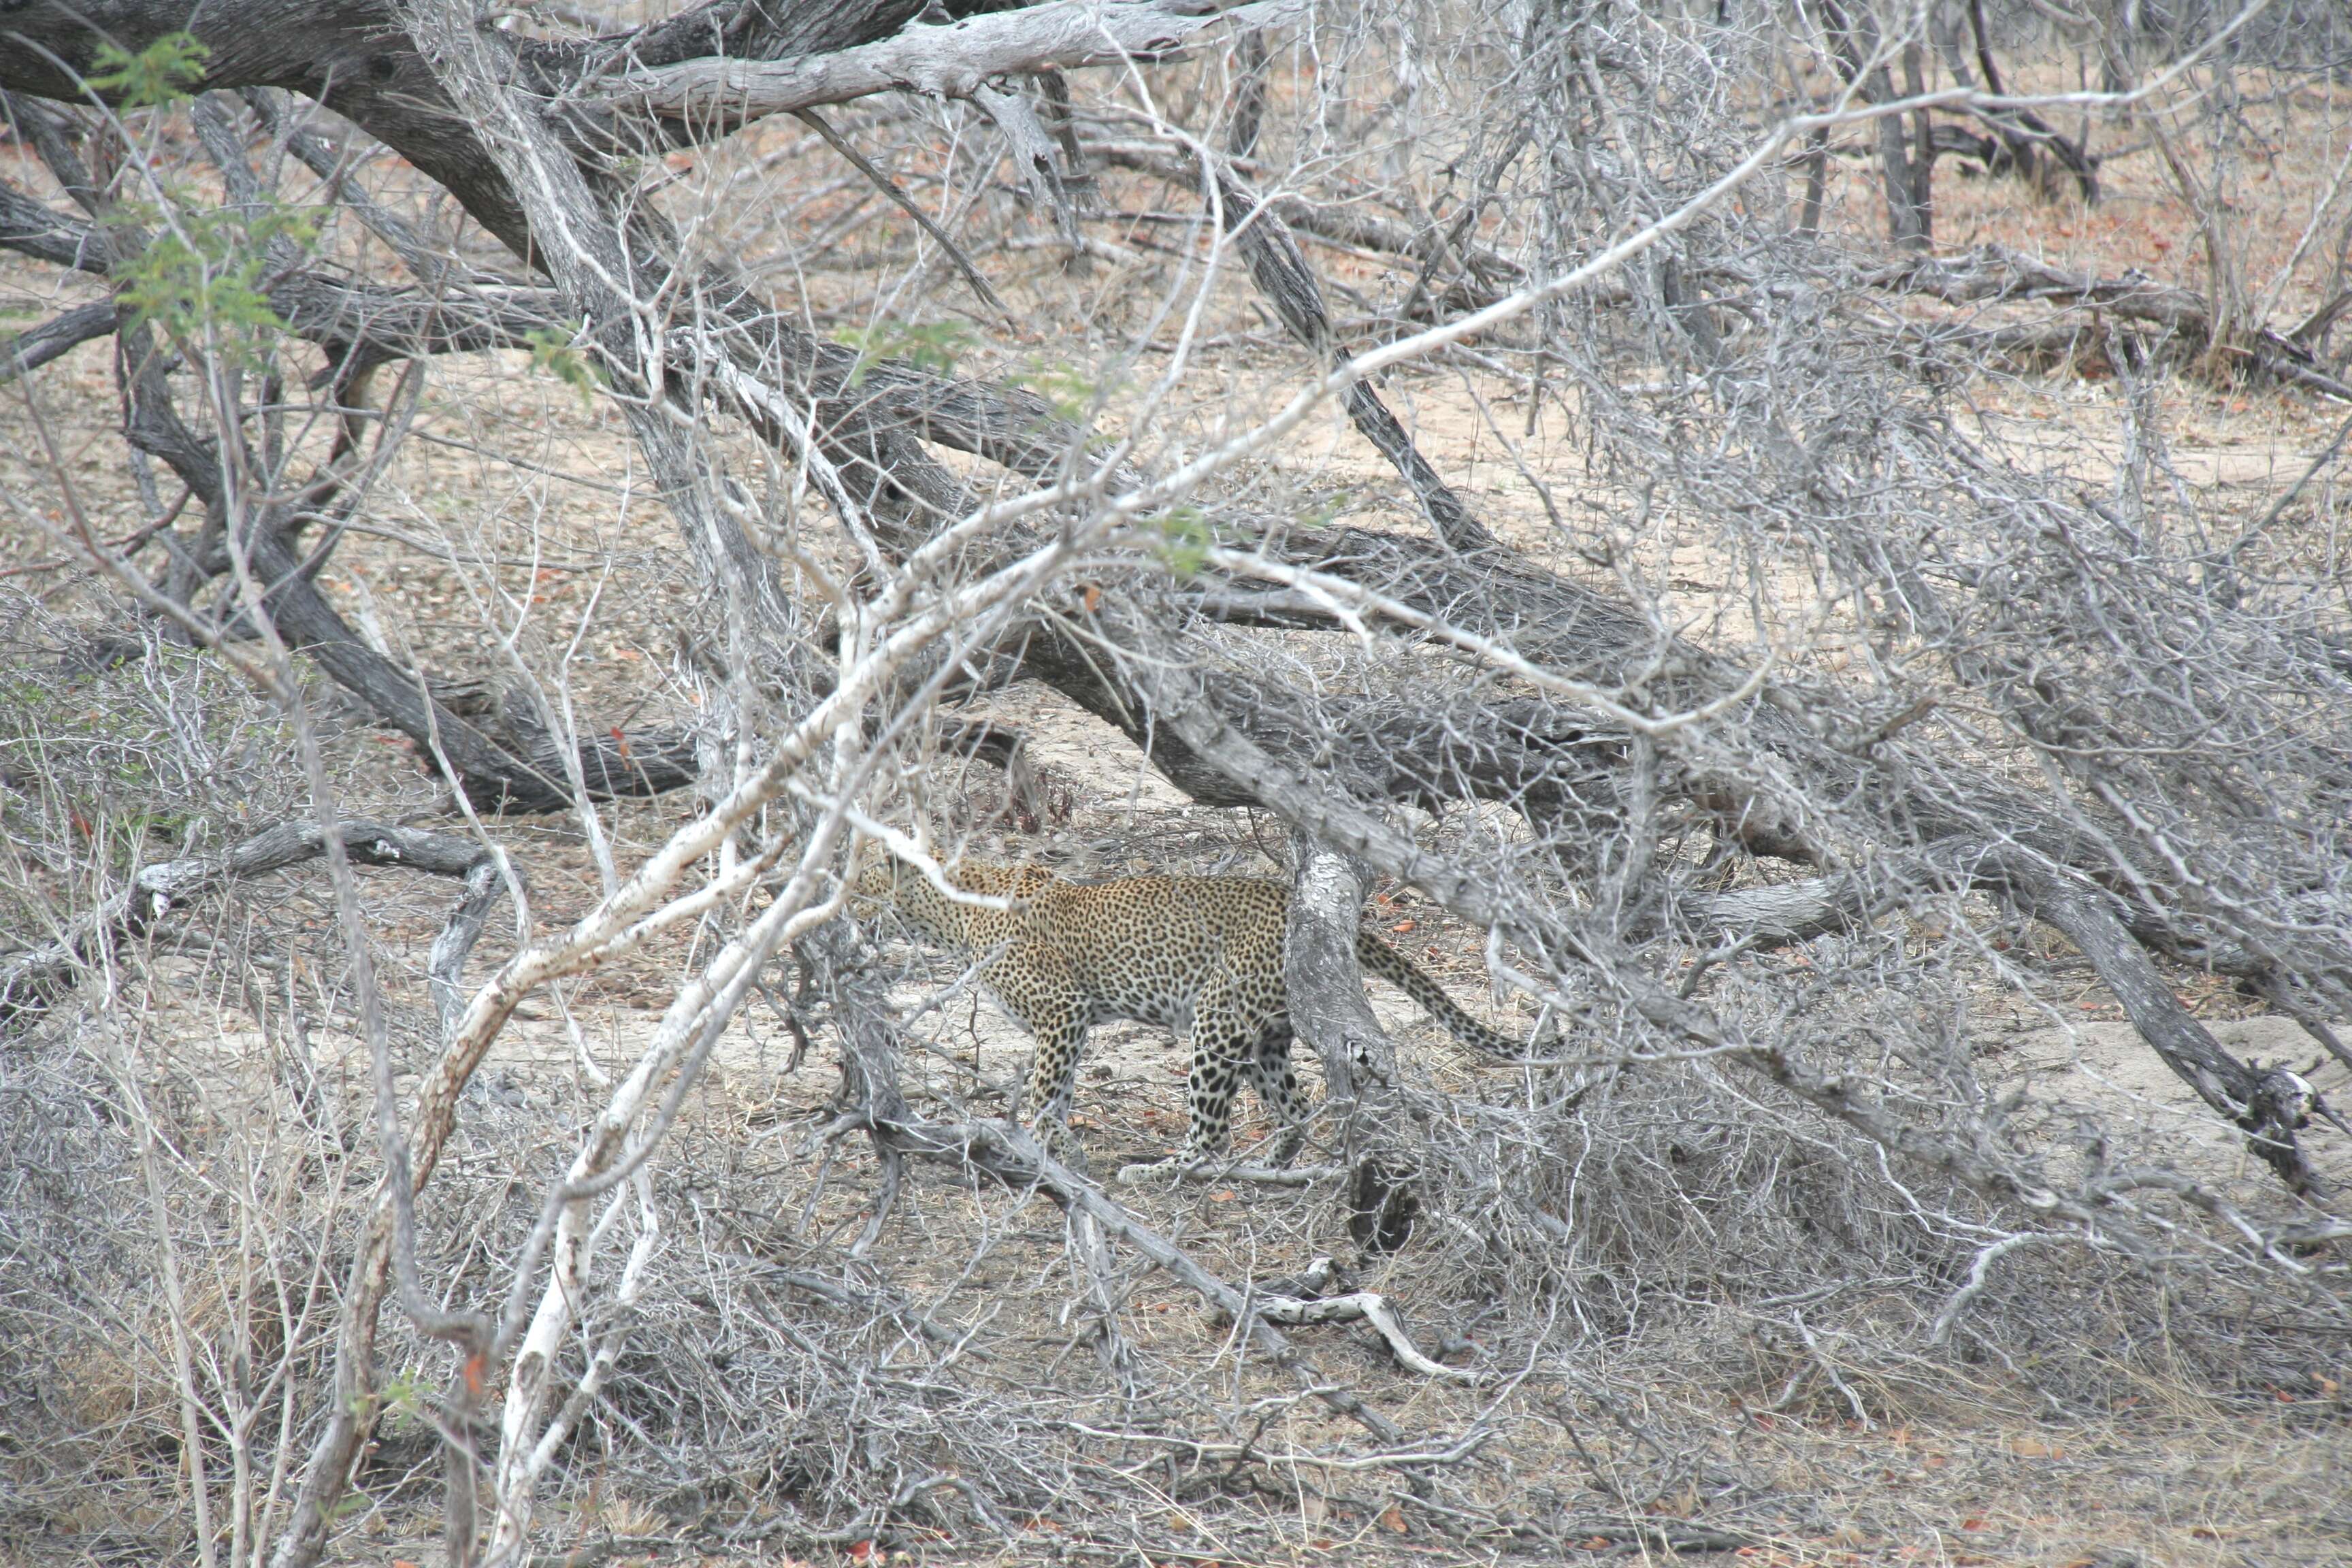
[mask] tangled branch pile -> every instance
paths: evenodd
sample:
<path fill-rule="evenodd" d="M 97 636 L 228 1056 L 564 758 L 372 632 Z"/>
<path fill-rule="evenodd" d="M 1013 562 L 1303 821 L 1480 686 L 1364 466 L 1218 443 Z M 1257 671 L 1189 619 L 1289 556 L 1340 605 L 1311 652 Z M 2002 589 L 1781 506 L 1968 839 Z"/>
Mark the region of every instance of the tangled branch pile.
<path fill-rule="evenodd" d="M 2336 395 L 2352 203 L 2341 169 L 2266 292 L 2212 197 L 2201 287 L 2081 270 L 1999 248 L 1934 254 L 1939 157 L 2086 202 L 2119 176 L 2092 141 L 2140 120 L 2185 200 L 2222 187 L 2250 90 L 2320 83 L 2343 21 L 2326 6 L 2082 21 L 2105 94 L 2026 97 L 2046 8 L 1245 5 L 715 1 L 625 27 L 421 0 L 310 10 L 228 0 L 12 12 L 0 246 L 37 266 L 62 308 L 0 349 L 22 440 L 0 494 L 65 587 L 11 605 L 5 898 L 15 950 L 0 959 L 0 1397 L 17 1538 L 88 1537 L 103 1486 L 181 1498 L 139 1527 L 204 1561 L 298 1568 L 360 1532 L 439 1529 L 449 1562 L 511 1563 L 602 1534 L 737 1551 L 1063 1534 L 1069 1551 L 1157 1552 L 1187 1509 L 1236 1556 L 1363 1523 L 1507 1550 L 1587 1541 L 1718 1551 L 1823 1524 L 1750 1448 L 1756 1414 L 1861 1424 L 1970 1406 L 2080 1410 L 2154 1377 L 2214 1394 L 2327 1385 L 2313 1346 L 2347 1327 L 2344 1135 L 2324 1092 L 2352 1059 L 2352 653 L 2332 447 L 2249 507 L 2184 479 L 2165 403 L 2200 375 Z M 1088 1167 L 1015 1119 L 999 1064 L 939 1032 L 985 967 L 896 968 L 849 889 L 863 844 L 933 872 L 961 855 L 1122 863 L 1156 829 L 1168 861 L 1291 879 L 1286 994 L 1326 1091 L 1303 1172 L 1243 1165 L 1094 1181 L 1148 1136 L 1096 1116 Z M 1527 1051 L 1499 1063 L 1424 1051 L 1367 1006 L 1355 952 L 1369 895 L 1439 963 L 1476 952 Z M 573 445 L 514 463 L 484 433 L 433 434 L 439 386 L 495 353 Z M 109 339 L 126 493 L 76 479 L 65 355 Z M 2160 1068 L 2131 1095 L 2046 1070 L 2085 996 Z M 424 544 L 476 597 L 456 633 L 370 589 Z M 459 450 L 510 487 L 484 519 L 433 508 Z M 2093 382 L 2100 401 L 2054 444 L 2013 411 Z M 541 478 L 609 490 L 613 521 L 582 525 Z M 1131 771 L 1044 759 L 1056 723 Z M 592 560 L 593 594 L 537 588 Z"/>

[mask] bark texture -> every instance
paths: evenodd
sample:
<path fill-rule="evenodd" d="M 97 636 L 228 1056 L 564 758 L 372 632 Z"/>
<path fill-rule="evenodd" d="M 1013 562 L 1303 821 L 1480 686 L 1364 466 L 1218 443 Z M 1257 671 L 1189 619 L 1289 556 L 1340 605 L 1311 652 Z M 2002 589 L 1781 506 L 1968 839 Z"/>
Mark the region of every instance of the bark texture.
<path fill-rule="evenodd" d="M 1337 1161 L 1347 1168 L 1349 1235 L 1366 1252 L 1394 1252 L 1409 1239 L 1420 1205 L 1409 1126 L 1397 1085 L 1395 1050 L 1369 1005 L 1356 951 L 1367 889 L 1362 872 L 1350 858 L 1303 833 L 1293 834 L 1296 866 L 1285 941 L 1285 972 L 1294 1030 L 1315 1052 L 1324 1071 L 1327 1096 L 1320 1113 L 1336 1122 Z"/>

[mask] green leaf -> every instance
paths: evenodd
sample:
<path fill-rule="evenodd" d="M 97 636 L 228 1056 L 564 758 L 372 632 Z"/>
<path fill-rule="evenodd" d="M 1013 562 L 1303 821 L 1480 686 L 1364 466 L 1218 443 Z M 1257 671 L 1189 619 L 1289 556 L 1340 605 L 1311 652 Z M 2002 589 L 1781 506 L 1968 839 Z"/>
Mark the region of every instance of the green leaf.
<path fill-rule="evenodd" d="M 85 79 L 90 88 L 127 107 L 144 107 L 166 104 L 188 96 L 188 89 L 203 79 L 210 48 L 189 32 L 180 31 L 163 35 L 134 55 L 111 41 L 100 42 L 93 58 L 94 69 Z"/>
<path fill-rule="evenodd" d="M 1195 576 L 1206 563 L 1208 552 L 1217 542 L 1206 517 L 1198 508 L 1186 504 L 1173 507 L 1154 520 L 1162 538 L 1159 552 L 1173 571 L 1184 577 Z"/>
<path fill-rule="evenodd" d="M 1057 417 L 1068 423 L 1084 423 L 1092 410 L 1098 390 L 1095 383 L 1065 363 L 1032 358 L 1023 370 L 1008 378 L 1013 384 L 1037 393 L 1052 405 Z"/>
<path fill-rule="evenodd" d="M 184 342 L 202 342 L 215 353 L 256 361 L 266 357 L 276 338 L 289 330 L 269 303 L 263 286 L 269 270 L 268 249 L 275 240 L 308 247 L 316 235 L 315 219 L 308 210 L 278 205 L 225 208 L 200 205 L 168 192 L 166 205 L 125 205 L 122 212 L 155 230 L 148 247 L 121 268 L 119 300 L 139 317 Z"/>
<path fill-rule="evenodd" d="M 944 376 L 952 374 L 958 361 L 974 341 L 972 331 L 959 321 L 918 323 L 887 321 L 862 328 L 841 328 L 833 334 L 835 340 L 857 350 L 857 360 L 851 372 L 850 384 L 856 386 L 870 365 L 888 358 L 902 359 L 919 368 Z"/>
<path fill-rule="evenodd" d="M 579 394 L 584 410 L 592 407 L 602 384 L 591 358 L 575 347 L 571 335 L 552 328 L 534 329 L 525 335 L 530 346 L 532 367 L 550 374 Z"/>

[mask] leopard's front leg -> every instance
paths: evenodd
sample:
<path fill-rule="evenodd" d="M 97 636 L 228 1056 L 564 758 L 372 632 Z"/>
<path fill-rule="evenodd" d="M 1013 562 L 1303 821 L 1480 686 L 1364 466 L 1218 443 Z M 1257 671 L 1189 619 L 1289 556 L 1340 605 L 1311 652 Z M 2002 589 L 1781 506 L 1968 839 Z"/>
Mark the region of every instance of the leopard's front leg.
<path fill-rule="evenodd" d="M 1036 1044 L 1018 1114 L 1050 1153 L 1083 1169 L 1083 1153 L 1066 1123 L 1073 1102 L 1076 1072 L 1089 1026 L 1087 1013 L 1066 963 L 1043 945 L 1019 944 L 1008 952 L 990 973 L 992 985 L 1006 1006 L 1031 1033 Z"/>
<path fill-rule="evenodd" d="M 1067 1137 L 1067 1119 L 1073 1104 L 1076 1077 L 1088 1027 L 1085 1021 L 1073 1013 L 1032 1023 L 1036 1047 L 1024 1096 L 1022 1117 L 1044 1141 Z"/>

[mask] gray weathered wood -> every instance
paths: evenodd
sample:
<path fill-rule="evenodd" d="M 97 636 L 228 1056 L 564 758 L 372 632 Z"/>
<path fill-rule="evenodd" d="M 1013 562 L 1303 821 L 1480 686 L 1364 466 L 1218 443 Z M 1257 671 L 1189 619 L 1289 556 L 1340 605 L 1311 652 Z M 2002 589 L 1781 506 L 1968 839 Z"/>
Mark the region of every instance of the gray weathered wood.
<path fill-rule="evenodd" d="M 1348 1169 L 1350 1236 L 1367 1251 L 1393 1251 L 1406 1241 L 1420 1206 L 1416 1163 L 1396 1077 L 1395 1051 L 1367 1000 L 1357 949 L 1366 889 L 1362 869 L 1351 858 L 1307 833 L 1297 832 L 1292 841 L 1296 867 L 1285 934 L 1285 978 L 1294 1031 L 1315 1053 L 1323 1068 L 1327 1092 L 1322 1114 L 1334 1123 L 1339 1145 L 1335 1159 Z M 1297 1149 L 1286 1145 L 1275 1161 L 1286 1163 Z"/>
<path fill-rule="evenodd" d="M 292 820 L 270 826 L 215 855 L 157 862 L 140 868 L 128 885 L 53 942 L 0 959 L 0 1026 L 13 1025 L 47 1010 L 69 989 L 80 969 L 99 960 L 103 945 L 148 933 L 167 915 L 225 886 L 316 858 L 326 851 L 327 833 L 316 821 Z M 335 831 L 347 858 L 357 865 L 405 868 L 469 881 L 453 926 L 435 945 L 432 972 L 453 986 L 499 884 L 477 891 L 470 879 L 495 860 L 479 843 L 455 836 L 362 820 L 341 823 Z"/>
<path fill-rule="evenodd" d="M 1208 27 L 1263 28 L 1294 20 L 1308 9 L 1302 0 L 1261 0 L 1227 10 L 1178 0 L 1059 0 L 1051 4 L 971 17 L 943 27 L 910 26 L 885 39 L 828 54 L 765 61 L 708 58 L 616 73 L 584 89 L 604 104 L 689 122 L 703 135 L 756 119 L 898 89 L 940 97 L 973 98 L 994 78 L 1165 56 Z"/>

